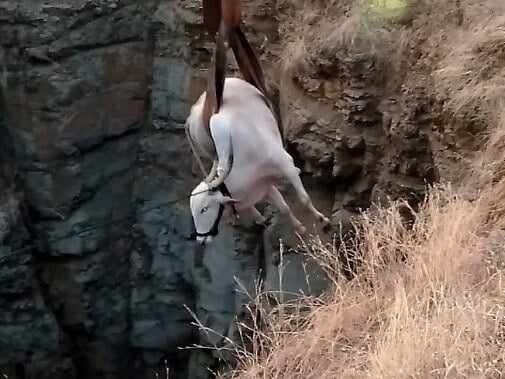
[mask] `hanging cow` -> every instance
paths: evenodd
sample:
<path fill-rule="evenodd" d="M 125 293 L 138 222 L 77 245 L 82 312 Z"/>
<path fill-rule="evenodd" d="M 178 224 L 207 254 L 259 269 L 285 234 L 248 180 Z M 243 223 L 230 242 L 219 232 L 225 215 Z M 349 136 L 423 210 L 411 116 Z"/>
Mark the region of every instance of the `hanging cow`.
<path fill-rule="evenodd" d="M 190 206 L 196 229 L 198 241 L 203 244 L 210 241 L 218 232 L 218 227 L 227 205 L 232 205 L 238 213 L 247 211 L 251 213 L 259 223 L 264 221 L 263 217 L 255 207 L 255 204 L 265 199 L 277 207 L 282 214 L 288 217 L 295 230 L 301 234 L 305 234 L 305 226 L 295 217 L 279 191 L 276 187 L 287 180 L 294 187 L 299 199 L 308 209 L 318 222 L 325 226 L 329 226 L 329 220 L 315 208 L 299 177 L 300 171 L 294 164 L 293 159 L 284 148 L 276 120 L 271 110 L 265 102 L 262 93 L 250 83 L 239 78 L 227 78 L 225 82 L 222 105 L 219 112 L 210 118 L 210 130 L 212 141 L 202 128 L 206 93 L 202 94 L 193 107 L 186 122 L 194 149 L 210 155 L 213 143 L 217 152 L 217 164 L 214 168 L 219 176 L 226 172 L 224 182 L 215 189 L 203 181 L 191 192 Z"/>
<path fill-rule="evenodd" d="M 186 123 L 186 129 L 194 153 L 202 155 L 213 160 L 213 166 L 209 175 L 191 193 L 190 206 L 197 232 L 197 238 L 202 244 L 211 240 L 218 232 L 218 227 L 227 205 L 231 205 L 234 212 L 250 211 L 258 222 L 263 222 L 264 218 L 255 207 L 260 200 L 267 199 L 278 208 L 283 215 L 287 216 L 298 233 L 305 234 L 305 228 L 293 214 L 276 186 L 287 180 L 293 185 L 302 203 L 307 206 L 316 219 L 326 227 L 330 221 L 314 207 L 299 177 L 300 170 L 294 166 L 293 159 L 284 149 L 280 128 L 267 94 L 262 71 L 257 58 L 240 28 L 241 17 L 240 0 L 204 0 L 204 23 L 210 33 L 216 33 L 216 48 L 213 65 L 210 71 L 207 91 L 203 93 L 192 107 Z M 226 58 L 226 41 L 231 46 L 244 78 L 225 78 Z"/>

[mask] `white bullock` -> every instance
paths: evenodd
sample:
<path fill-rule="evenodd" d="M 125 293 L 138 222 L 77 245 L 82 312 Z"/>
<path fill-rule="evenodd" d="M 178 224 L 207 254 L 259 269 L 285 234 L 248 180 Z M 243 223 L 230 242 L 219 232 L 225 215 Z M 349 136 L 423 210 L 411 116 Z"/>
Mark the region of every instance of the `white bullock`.
<path fill-rule="evenodd" d="M 318 222 L 325 226 L 329 225 L 329 220 L 315 208 L 299 177 L 300 170 L 294 166 L 293 158 L 285 151 L 275 117 L 265 102 L 261 93 L 253 86 L 240 78 L 226 78 L 222 105 L 218 113 L 210 118 L 210 130 L 215 146 L 204 128 L 202 120 L 202 113 L 205 96 L 205 91 L 192 107 L 186 123 L 189 137 L 198 153 L 214 161 L 212 172 L 208 178 L 197 185 L 191 193 L 190 206 L 197 234 L 197 240 L 202 244 L 210 242 L 213 236 L 217 235 L 219 223 L 226 205 L 234 205 L 238 213 L 249 211 L 258 222 L 263 223 L 264 219 L 254 205 L 265 199 L 278 208 L 282 215 L 288 217 L 295 230 L 302 235 L 307 230 L 294 215 L 276 186 L 286 181 L 292 184 L 300 200 L 310 211 Z M 215 188 L 215 184 L 223 181 L 229 193 Z"/>

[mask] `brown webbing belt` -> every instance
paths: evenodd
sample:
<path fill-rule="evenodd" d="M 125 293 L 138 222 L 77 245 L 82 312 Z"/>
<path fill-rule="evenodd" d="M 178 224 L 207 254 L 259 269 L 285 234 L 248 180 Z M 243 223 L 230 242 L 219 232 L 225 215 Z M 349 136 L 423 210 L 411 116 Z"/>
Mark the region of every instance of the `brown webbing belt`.
<path fill-rule="evenodd" d="M 276 118 L 274 109 L 269 99 L 261 66 L 257 57 L 240 26 L 242 20 L 241 13 L 241 0 L 203 0 L 204 22 L 205 27 L 211 35 L 215 35 L 216 48 L 209 74 L 203 113 L 203 123 L 210 136 L 210 118 L 219 111 L 222 101 L 227 61 L 226 56 L 228 45 L 232 49 L 243 78 L 258 89 L 269 107 Z M 282 129 L 277 119 L 280 130 L 282 136 Z"/>

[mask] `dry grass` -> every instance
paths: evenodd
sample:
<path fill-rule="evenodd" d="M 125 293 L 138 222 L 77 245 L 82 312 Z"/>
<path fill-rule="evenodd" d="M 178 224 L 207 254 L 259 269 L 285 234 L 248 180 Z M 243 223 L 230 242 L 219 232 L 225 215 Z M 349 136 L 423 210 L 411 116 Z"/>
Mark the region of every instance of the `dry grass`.
<path fill-rule="evenodd" d="M 316 242 L 310 245 L 309 253 L 320 261 L 334 281 L 334 292 L 325 300 L 306 299 L 305 309 L 287 310 L 282 307 L 263 311 L 264 328 L 254 330 L 254 350 L 240 353 L 241 365 L 231 376 L 238 378 L 319 378 L 468 377 L 503 377 L 505 373 L 505 230 L 505 177 L 491 179 L 486 188 L 474 191 L 453 189 L 449 186 L 439 186 L 432 189 L 425 203 L 417 213 L 413 225 L 408 226 L 402 221 L 399 202 L 387 209 L 381 208 L 364 214 L 354 248 L 359 254 L 360 267 L 358 277 L 349 283 L 340 276 L 340 265 L 333 250 Z M 499 175 L 493 168 L 505 161 L 505 150 L 497 151 L 489 144 L 488 169 Z M 503 146 L 505 123 L 496 133 L 501 136 L 498 146 Z"/>
<path fill-rule="evenodd" d="M 462 1 L 425 2 L 432 13 L 438 3 L 439 14 L 421 23 L 434 29 L 419 34 L 437 36 L 423 45 L 437 50 L 432 54 L 428 52 L 433 77 L 447 113 L 468 123 L 479 122 L 481 150 L 472 161 L 462 182 L 438 185 L 430 189 L 424 203 L 414 214 L 414 223 L 406 224 L 402 216 L 405 205 L 400 201 L 387 208 L 378 208 L 365 212 L 358 226 L 359 233 L 349 249 L 359 257 L 359 275 L 350 282 L 343 279 L 337 253 L 331 246 L 323 246 L 316 240 L 308 244 L 307 252 L 319 261 L 333 281 L 333 290 L 323 299 L 305 298 L 302 304 L 259 308 L 262 324 L 241 326 L 252 338 L 252 350 L 238 350 L 239 367 L 226 376 L 237 378 L 440 378 L 444 377 L 505 378 L 505 101 L 505 30 L 503 17 L 495 11 L 503 4 L 496 2 Z M 316 49 L 304 39 L 293 42 L 292 56 L 288 57 L 290 70 L 307 70 Z M 325 35 L 337 46 L 349 43 L 342 31 L 357 30 L 359 18 L 349 18 L 351 24 L 342 24 L 338 33 Z M 442 27 L 448 14 L 454 15 L 463 7 L 462 20 Z M 353 37 L 354 48 L 359 50 L 363 43 Z M 365 28 L 362 34 L 354 34 L 371 36 Z M 317 28 L 326 28 L 321 22 Z"/>
<path fill-rule="evenodd" d="M 344 60 L 360 54 L 365 55 L 377 65 L 374 69 L 385 73 L 400 72 L 400 66 L 403 62 L 402 57 L 406 48 L 404 31 L 400 29 L 393 29 L 378 25 L 372 25 L 366 15 L 360 1 L 340 1 L 336 5 L 334 1 L 322 6 L 318 4 L 303 5 L 304 9 L 300 14 L 298 22 L 295 22 L 298 38 L 287 42 L 282 55 L 282 67 L 284 73 L 293 77 L 307 75 L 317 70 L 318 65 L 331 63 L 337 57 Z M 324 13 L 325 17 L 320 18 L 320 13 Z"/>
<path fill-rule="evenodd" d="M 330 64 L 330 70 L 337 70 L 330 63 L 336 60 L 344 60 L 361 55 L 374 64 L 370 67 L 390 90 L 398 91 L 399 85 L 421 73 L 423 67 L 432 79 L 433 91 L 452 117 L 462 119 L 467 124 L 471 121 L 487 122 L 492 118 L 496 122 L 496 109 L 503 105 L 505 98 L 505 15 L 505 2 L 499 0 L 453 0 L 410 0 L 412 11 L 412 20 L 405 25 L 372 22 L 367 15 L 364 4 L 371 0 L 341 1 L 329 1 L 325 4 L 296 2 L 296 19 L 281 29 L 281 33 L 294 37 L 286 37 L 286 45 L 282 54 L 283 74 L 293 77 L 314 76 L 322 65 Z M 414 73 L 413 66 L 417 66 Z"/>
<path fill-rule="evenodd" d="M 496 110 L 502 108 L 505 103 L 505 15 L 505 3 L 502 3 L 501 12 L 497 9 L 489 15 L 484 6 L 477 9 L 481 11 L 470 12 L 473 8 L 469 7 L 468 14 L 469 19 L 465 24 L 465 29 L 458 29 L 456 33 L 450 34 L 451 42 L 451 48 L 440 64 L 440 68 L 434 72 L 435 84 L 439 92 L 440 98 L 444 100 L 444 106 L 450 113 L 466 122 L 475 120 L 481 122 L 492 121 L 496 122 L 497 117 Z"/>

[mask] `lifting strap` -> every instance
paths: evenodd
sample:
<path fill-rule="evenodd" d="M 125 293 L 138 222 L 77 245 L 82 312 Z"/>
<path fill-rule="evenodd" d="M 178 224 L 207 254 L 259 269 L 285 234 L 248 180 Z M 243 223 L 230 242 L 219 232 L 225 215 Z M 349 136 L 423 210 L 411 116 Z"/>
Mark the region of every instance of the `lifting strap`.
<path fill-rule="evenodd" d="M 282 128 L 274 108 L 269 99 L 263 72 L 257 56 L 248 41 L 240 26 L 242 20 L 241 9 L 241 0 L 203 0 L 204 26 L 211 35 L 215 35 L 216 48 L 209 72 L 203 115 L 203 124 L 210 136 L 210 119 L 214 114 L 218 113 L 222 103 L 227 62 L 227 49 L 231 47 L 243 78 L 252 85 L 258 89 L 267 105 L 276 119 L 282 137 Z"/>

